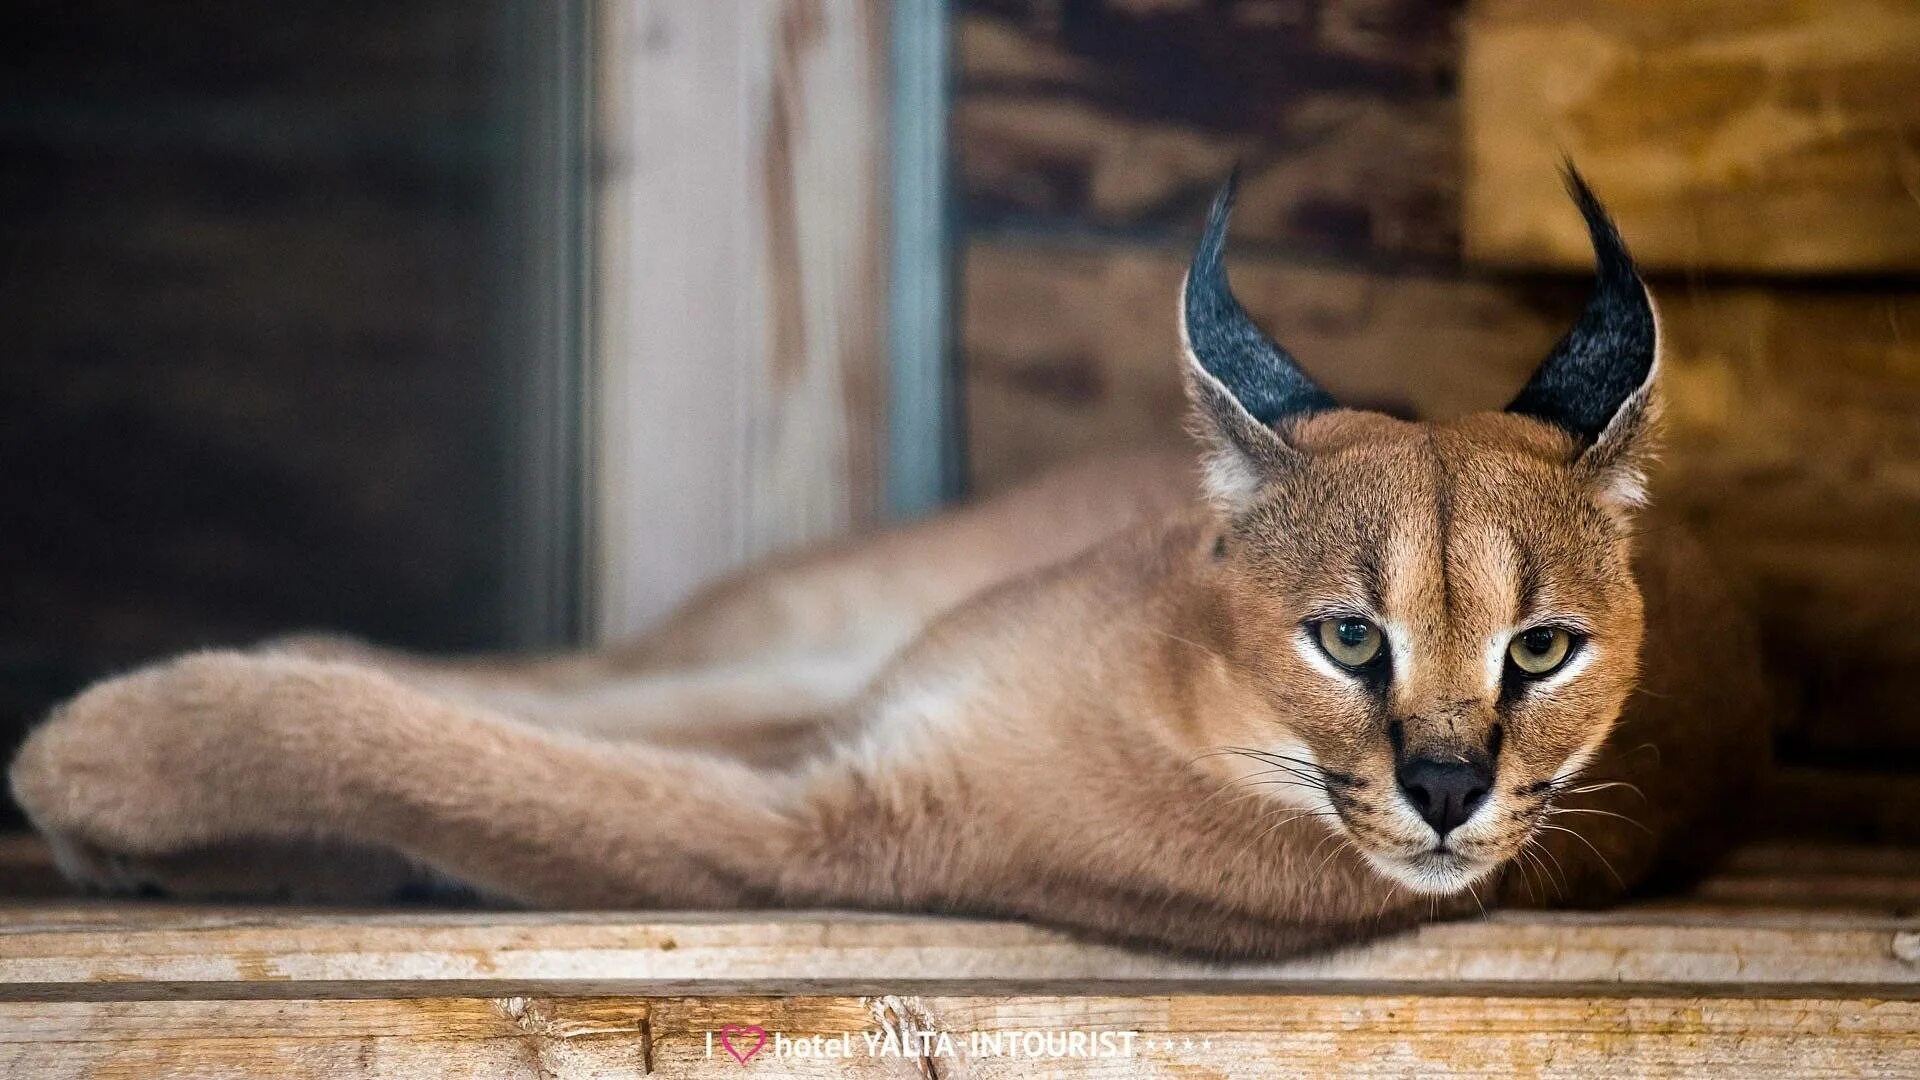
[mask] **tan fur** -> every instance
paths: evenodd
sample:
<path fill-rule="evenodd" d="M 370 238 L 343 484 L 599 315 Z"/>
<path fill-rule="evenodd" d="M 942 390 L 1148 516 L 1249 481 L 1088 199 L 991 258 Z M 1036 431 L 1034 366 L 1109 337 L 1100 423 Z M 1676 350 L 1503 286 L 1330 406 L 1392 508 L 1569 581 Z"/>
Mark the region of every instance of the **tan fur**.
<path fill-rule="evenodd" d="M 1765 759 L 1765 721 L 1751 628 L 1682 534 L 1620 502 L 1621 461 L 1642 468 L 1653 415 L 1650 398 L 1594 455 L 1540 422 L 1500 413 L 1429 425 L 1337 410 L 1275 432 L 1221 429 L 1200 393 L 1216 475 L 1209 500 L 1187 455 L 1117 459 L 1051 475 L 1024 491 L 911 528 L 757 570 L 715 587 L 647 639 L 600 654 L 494 662 L 430 661 L 319 638 L 179 658 L 94 686 L 38 729 L 11 768 L 13 790 L 77 879 L 107 888 L 363 899 L 452 882 L 504 900 L 543 906 L 845 905 L 1019 916 L 1112 938 L 1217 956 L 1284 955 L 1499 904 L 1603 903 L 1660 870 L 1689 871 L 1707 856 Z M 1445 854 L 1396 790 L 1389 730 L 1426 755 L 1484 751 L 1501 714 L 1495 790 Z M 1360 607 L 1376 613 L 1405 659 L 1383 707 L 1327 671 L 1301 629 L 1316 611 Z M 1592 642 L 1563 679 L 1500 712 L 1496 662 L 1526 603 L 1583 621 Z M 1269 437 L 1220 484 L 1219 455 Z"/>

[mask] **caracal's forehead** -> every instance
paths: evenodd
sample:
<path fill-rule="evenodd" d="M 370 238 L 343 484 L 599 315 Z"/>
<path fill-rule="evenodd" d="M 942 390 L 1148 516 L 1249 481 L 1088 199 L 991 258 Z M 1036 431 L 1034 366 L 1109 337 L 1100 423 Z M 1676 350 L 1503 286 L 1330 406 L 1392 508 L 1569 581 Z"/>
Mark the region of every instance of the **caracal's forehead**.
<path fill-rule="evenodd" d="M 1247 564 L 1307 609 L 1347 610 L 1389 621 L 1404 632 L 1420 634 L 1438 648 L 1440 638 L 1457 637 L 1461 647 L 1477 650 L 1484 634 L 1545 614 L 1602 617 L 1613 593 L 1630 583 L 1614 523 L 1567 468 L 1572 446 L 1544 426 L 1516 416 L 1482 415 L 1447 424 L 1412 424 L 1376 414 L 1343 412 L 1310 419 L 1292 434 L 1307 463 L 1274 483 L 1236 529 Z"/>

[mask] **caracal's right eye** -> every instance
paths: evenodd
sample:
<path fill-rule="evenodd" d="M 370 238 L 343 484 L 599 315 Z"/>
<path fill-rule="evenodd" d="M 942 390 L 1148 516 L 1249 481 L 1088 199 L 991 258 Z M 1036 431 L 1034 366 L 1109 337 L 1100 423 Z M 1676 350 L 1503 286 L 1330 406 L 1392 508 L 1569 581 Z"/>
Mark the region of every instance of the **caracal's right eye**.
<path fill-rule="evenodd" d="M 1577 641 L 1569 631 L 1555 626 L 1539 626 L 1516 635 L 1509 644 L 1508 660 L 1524 678 L 1540 678 L 1550 674 L 1562 667 L 1573 652 Z"/>
<path fill-rule="evenodd" d="M 1319 645 L 1329 658 L 1347 669 L 1360 670 L 1369 667 L 1384 655 L 1384 638 L 1379 628 L 1364 618 L 1343 617 L 1319 621 L 1316 628 L 1316 637 Z"/>

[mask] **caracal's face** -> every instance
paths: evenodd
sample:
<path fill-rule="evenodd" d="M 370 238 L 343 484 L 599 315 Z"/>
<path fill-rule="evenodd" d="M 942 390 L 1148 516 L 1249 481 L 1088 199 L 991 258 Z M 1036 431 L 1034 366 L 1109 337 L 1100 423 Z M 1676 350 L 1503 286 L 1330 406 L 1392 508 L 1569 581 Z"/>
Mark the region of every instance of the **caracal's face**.
<path fill-rule="evenodd" d="M 1215 561 L 1230 659 L 1267 706 L 1217 723 L 1279 774 L 1266 788 L 1318 811 L 1381 872 L 1415 890 L 1438 893 L 1463 889 L 1519 853 L 1612 728 L 1636 677 L 1643 611 L 1630 566 L 1630 525 L 1657 437 L 1658 320 L 1648 293 L 1599 198 L 1568 166 L 1565 179 L 1596 251 L 1595 288 L 1579 319 L 1504 410 L 1442 424 L 1413 424 L 1345 409 L 1249 319 L 1229 288 L 1222 254 L 1235 190 L 1231 178 L 1216 199 L 1182 291 L 1183 368 L 1206 458 L 1205 484 L 1223 532 Z"/>
<path fill-rule="evenodd" d="M 1245 509 L 1226 521 L 1218 557 L 1231 657 L 1270 705 L 1229 737 L 1273 755 L 1273 795 L 1319 811 L 1383 874 L 1421 892 L 1461 890 L 1517 855 L 1609 732 L 1635 682 L 1642 627 L 1641 599 L 1629 566 L 1632 528 L 1569 469 L 1570 440 L 1548 426 L 1511 414 L 1483 414 L 1445 425 L 1406 423 L 1376 414 L 1336 411 L 1304 419 L 1289 435 L 1301 458 L 1266 483 Z"/>

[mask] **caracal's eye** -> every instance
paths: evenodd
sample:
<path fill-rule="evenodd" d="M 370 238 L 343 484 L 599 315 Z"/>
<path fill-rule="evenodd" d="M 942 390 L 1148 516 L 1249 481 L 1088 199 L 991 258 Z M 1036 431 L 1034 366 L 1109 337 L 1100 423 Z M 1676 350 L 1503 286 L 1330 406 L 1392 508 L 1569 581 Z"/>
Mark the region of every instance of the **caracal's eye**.
<path fill-rule="evenodd" d="M 1367 620 L 1348 617 L 1323 620 L 1317 624 L 1317 639 L 1324 652 L 1337 663 L 1350 669 L 1359 669 L 1367 667 L 1379 658 L 1383 651 L 1383 636 L 1379 628 Z"/>
<path fill-rule="evenodd" d="M 1544 626 L 1530 629 L 1514 637 L 1509 646 L 1508 655 L 1511 662 L 1524 677 L 1537 678 L 1551 673 L 1563 665 L 1572 651 L 1574 639 L 1568 631 L 1558 627 Z"/>

